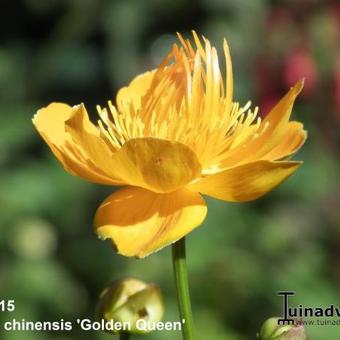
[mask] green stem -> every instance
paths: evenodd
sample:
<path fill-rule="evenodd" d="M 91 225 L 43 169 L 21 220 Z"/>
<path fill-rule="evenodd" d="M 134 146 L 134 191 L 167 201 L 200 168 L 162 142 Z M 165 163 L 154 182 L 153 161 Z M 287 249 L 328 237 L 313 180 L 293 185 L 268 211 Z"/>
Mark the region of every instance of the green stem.
<path fill-rule="evenodd" d="M 172 245 L 172 253 L 174 273 L 177 292 L 177 296 L 180 318 L 185 320 L 182 330 L 183 340 L 194 340 L 193 329 L 193 318 L 190 299 L 186 261 L 185 236 L 178 241 Z"/>
<path fill-rule="evenodd" d="M 119 339 L 122 340 L 129 340 L 130 338 L 130 333 L 121 333 Z"/>

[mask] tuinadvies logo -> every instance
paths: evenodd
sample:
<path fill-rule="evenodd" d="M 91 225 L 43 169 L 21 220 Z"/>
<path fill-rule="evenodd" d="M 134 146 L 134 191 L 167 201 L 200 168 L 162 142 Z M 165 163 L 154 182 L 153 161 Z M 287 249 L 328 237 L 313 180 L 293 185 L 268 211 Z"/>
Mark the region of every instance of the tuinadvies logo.
<path fill-rule="evenodd" d="M 314 325 L 340 325 L 340 308 L 332 304 L 326 307 L 307 307 L 301 304 L 296 307 L 289 307 L 289 297 L 295 296 L 295 293 L 292 291 L 280 291 L 276 294 L 283 297 L 283 313 L 282 318 L 278 318 L 278 324 L 281 325 L 305 324 Z M 323 318 L 323 320 L 317 319 L 315 323 L 314 320 L 307 322 L 303 320 L 307 318 Z M 332 318 L 332 320 L 325 320 L 327 318 Z"/>

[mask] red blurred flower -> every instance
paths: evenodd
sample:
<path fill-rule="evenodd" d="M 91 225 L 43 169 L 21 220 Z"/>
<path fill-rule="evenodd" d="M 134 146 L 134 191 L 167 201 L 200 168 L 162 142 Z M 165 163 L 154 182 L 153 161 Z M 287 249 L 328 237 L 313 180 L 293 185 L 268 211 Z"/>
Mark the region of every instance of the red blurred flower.
<path fill-rule="evenodd" d="M 316 88 L 318 79 L 318 74 L 316 66 L 314 59 L 312 55 L 308 49 L 299 47 L 297 49 L 290 51 L 285 61 L 284 70 L 283 76 L 285 85 L 290 86 L 298 80 L 302 78 L 306 79 L 304 91 L 302 95 L 307 96 L 313 94 Z"/>

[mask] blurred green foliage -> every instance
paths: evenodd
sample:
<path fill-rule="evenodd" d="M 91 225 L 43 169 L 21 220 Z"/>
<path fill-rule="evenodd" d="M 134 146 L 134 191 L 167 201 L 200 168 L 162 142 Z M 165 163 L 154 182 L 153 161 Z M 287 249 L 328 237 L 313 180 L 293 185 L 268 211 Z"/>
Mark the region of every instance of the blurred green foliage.
<path fill-rule="evenodd" d="M 295 303 L 311 306 L 339 305 L 340 216 L 339 146 L 340 104 L 340 9 L 337 1 L 263 1 L 202 0 L 194 2 L 181 0 L 116 1 L 100 0 L 15 0 L 1 3 L 0 38 L 0 189 L 0 299 L 16 299 L 16 310 L 13 314 L 0 313 L 0 323 L 10 318 L 33 320 L 72 320 L 92 317 L 97 298 L 101 290 L 113 280 L 127 275 L 158 283 L 162 287 L 166 300 L 166 320 L 178 320 L 169 248 L 143 260 L 126 259 L 115 254 L 109 244 L 96 239 L 92 230 L 92 220 L 96 207 L 114 189 L 87 183 L 64 172 L 35 131 L 30 121 L 36 110 L 52 101 L 61 101 L 73 104 L 84 102 L 92 114 L 96 104 L 104 105 L 122 85 L 126 84 L 133 76 L 157 65 L 175 39 L 176 30 L 187 35 L 192 27 L 221 47 L 222 37 L 228 37 L 235 69 L 236 99 L 245 102 L 250 98 L 265 111 L 300 77 L 306 76 L 306 90 L 299 99 L 294 114 L 295 119 L 302 120 L 309 130 L 309 140 L 297 157 L 305 162 L 301 170 L 274 192 L 253 203 L 231 204 L 208 199 L 209 217 L 188 239 L 188 251 L 193 303 L 198 339 L 231 340 L 254 339 L 264 319 L 281 313 L 281 300 L 276 295 L 277 290 L 295 290 Z M 96 332 L 83 332 L 76 328 L 71 332 L 39 333 L 35 332 L 17 333 L 0 331 L 0 340 L 74 339 L 110 339 L 112 335 Z M 308 330 L 311 339 L 339 340 L 340 326 L 311 326 Z M 158 332 L 144 337 L 151 340 L 180 339 L 180 333 Z"/>

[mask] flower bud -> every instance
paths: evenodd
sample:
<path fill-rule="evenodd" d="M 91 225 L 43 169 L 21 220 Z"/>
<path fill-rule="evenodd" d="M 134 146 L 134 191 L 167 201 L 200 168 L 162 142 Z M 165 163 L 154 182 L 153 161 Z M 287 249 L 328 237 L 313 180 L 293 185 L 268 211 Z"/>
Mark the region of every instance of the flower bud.
<path fill-rule="evenodd" d="M 278 324 L 279 317 L 273 317 L 268 319 L 263 323 L 259 336 L 259 340 L 307 340 L 307 335 L 305 330 L 303 326 L 297 322 L 293 324 L 285 325 Z"/>
<path fill-rule="evenodd" d="M 100 296 L 97 308 L 97 317 L 106 321 L 112 321 L 117 324 L 128 324 L 130 329 L 116 330 L 111 331 L 116 334 L 121 332 L 138 333 L 147 333 L 148 330 L 138 328 L 138 324 L 137 321 L 142 319 L 151 323 L 156 323 L 162 320 L 164 312 L 164 307 L 162 294 L 160 288 L 155 284 L 148 284 L 142 281 L 132 278 L 125 278 L 114 283 L 110 286 L 104 289 Z"/>

